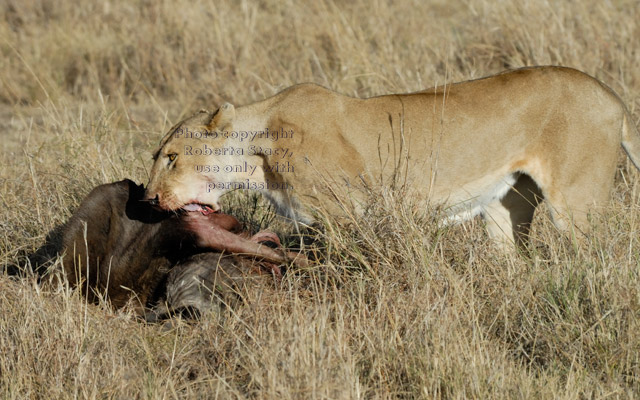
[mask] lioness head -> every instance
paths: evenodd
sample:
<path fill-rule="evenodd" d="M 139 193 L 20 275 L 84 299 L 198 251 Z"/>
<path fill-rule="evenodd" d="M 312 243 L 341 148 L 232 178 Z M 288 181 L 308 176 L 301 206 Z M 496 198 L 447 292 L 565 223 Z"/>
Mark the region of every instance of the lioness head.
<path fill-rule="evenodd" d="M 235 119 L 236 113 L 233 105 L 226 103 L 213 113 L 203 110 L 180 122 L 170 129 L 161 142 L 159 149 L 155 151 L 154 161 L 145 198 L 165 210 L 176 210 L 199 211 L 206 214 L 220 210 L 218 202 L 221 195 L 230 189 L 237 188 L 249 179 L 248 172 L 229 167 L 237 165 L 239 161 L 245 161 L 246 155 L 240 160 L 237 154 L 225 150 L 225 143 L 229 140 L 227 136 Z"/>

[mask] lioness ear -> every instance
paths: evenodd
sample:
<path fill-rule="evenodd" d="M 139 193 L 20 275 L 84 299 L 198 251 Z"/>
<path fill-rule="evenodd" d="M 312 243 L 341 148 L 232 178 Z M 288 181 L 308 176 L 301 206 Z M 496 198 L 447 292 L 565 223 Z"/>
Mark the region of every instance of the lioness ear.
<path fill-rule="evenodd" d="M 213 117 L 207 128 L 211 130 L 216 129 L 220 130 L 225 128 L 232 123 L 235 118 L 235 109 L 233 105 L 229 103 L 224 103 L 216 112 Z"/>

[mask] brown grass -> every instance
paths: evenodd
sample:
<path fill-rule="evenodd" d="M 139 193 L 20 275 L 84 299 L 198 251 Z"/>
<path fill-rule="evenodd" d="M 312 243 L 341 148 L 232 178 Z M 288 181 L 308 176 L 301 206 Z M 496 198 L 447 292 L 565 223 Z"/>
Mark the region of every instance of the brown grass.
<path fill-rule="evenodd" d="M 622 155 L 612 207 L 595 219 L 593 236 L 581 247 L 558 235 L 542 212 L 534 230 L 534 254 L 531 258 L 502 255 L 490 246 L 479 222 L 438 230 L 433 222 L 436 212 L 395 193 L 376 193 L 368 213 L 345 224 L 325 218 L 325 263 L 288 275 L 280 286 L 261 280 L 246 295 L 249 304 L 221 314 L 210 314 L 194 325 L 177 319 L 169 326 L 141 324 L 127 310 L 114 312 L 107 306 L 86 305 L 80 294 L 60 285 L 39 285 L 30 274 L 17 279 L 0 273 L 0 398 L 392 398 L 631 398 L 640 396 L 640 243 L 639 175 Z M 0 213 L 0 265 L 14 265 L 44 242 L 45 234 L 65 220 L 92 186 L 128 177 L 146 183 L 151 151 L 171 123 L 196 110 L 229 101 L 239 105 L 262 99 L 294 83 L 312 81 L 350 95 L 363 96 L 422 89 L 439 83 L 473 78 L 524 65 L 557 64 L 575 67 L 603 80 L 621 95 L 637 121 L 640 117 L 640 9 L 633 0 L 537 1 L 308 1 L 136 1 L 84 2 L 68 0 L 4 0 L 0 9 Z M 247 212 L 247 224 L 265 214 L 261 202 L 256 213 Z M 238 201 L 251 207 L 251 198 L 236 197 Z"/>

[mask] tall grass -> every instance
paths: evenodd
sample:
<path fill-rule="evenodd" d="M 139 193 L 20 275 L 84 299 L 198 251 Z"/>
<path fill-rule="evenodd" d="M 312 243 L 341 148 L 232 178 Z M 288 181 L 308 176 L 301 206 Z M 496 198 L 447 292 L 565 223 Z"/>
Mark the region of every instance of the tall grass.
<path fill-rule="evenodd" d="M 594 219 L 594 232 L 580 247 L 556 233 L 542 209 L 534 226 L 531 258 L 501 254 L 490 245 L 479 221 L 448 228 L 436 227 L 437 212 L 394 192 L 375 191 L 366 214 L 343 223 L 325 215 L 321 264 L 288 274 L 281 284 L 259 278 L 245 292 L 246 304 L 219 314 L 207 314 L 198 324 L 176 320 L 166 325 L 144 325 L 127 310 L 113 311 L 106 305 L 86 305 L 80 294 L 61 285 L 40 283 L 27 272 L 17 279 L 0 273 L 0 396 L 7 398 L 172 398 L 176 397 L 269 398 L 632 398 L 640 395 L 640 269 L 638 174 L 621 152 L 612 206 Z M 82 2 L 69 0 L 3 0 L 0 9 L 0 265 L 24 265 L 24 256 L 42 244 L 47 233 L 66 219 L 93 186 L 127 177 L 146 183 L 151 151 L 171 124 L 195 110 L 229 101 L 239 105 L 262 99 L 294 83 L 312 81 L 350 95 L 365 96 L 422 89 L 448 81 L 470 79 L 525 65 L 558 64 L 575 67 L 601 79 L 619 93 L 637 121 L 640 117 L 640 9 L 635 1 L 395 1 L 145 1 Z M 239 196 L 233 200 L 245 206 L 242 216 L 250 227 L 268 223 L 286 233 L 287 227 L 272 219 L 264 204 Z"/>

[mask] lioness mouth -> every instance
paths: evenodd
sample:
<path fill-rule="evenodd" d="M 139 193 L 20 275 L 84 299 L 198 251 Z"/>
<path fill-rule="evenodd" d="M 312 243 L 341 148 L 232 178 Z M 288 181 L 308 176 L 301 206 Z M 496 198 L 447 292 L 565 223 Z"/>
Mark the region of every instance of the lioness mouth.
<path fill-rule="evenodd" d="M 204 204 L 196 203 L 191 203 L 182 207 L 183 210 L 190 212 L 201 212 L 203 215 L 207 215 L 216 212 L 213 208 L 208 205 Z"/>

